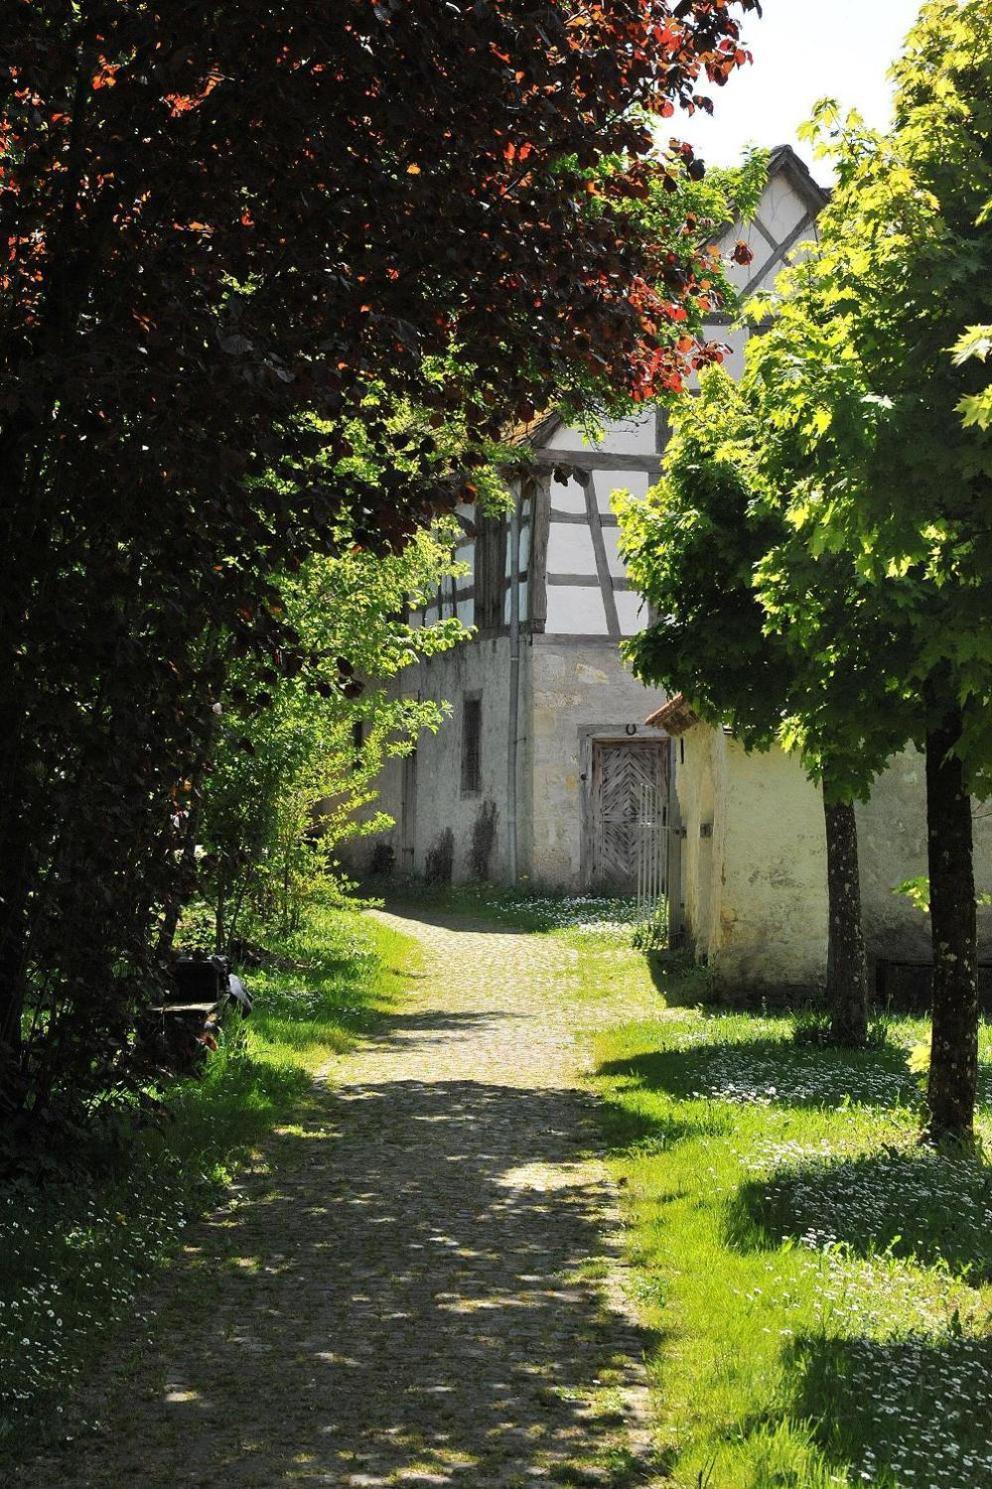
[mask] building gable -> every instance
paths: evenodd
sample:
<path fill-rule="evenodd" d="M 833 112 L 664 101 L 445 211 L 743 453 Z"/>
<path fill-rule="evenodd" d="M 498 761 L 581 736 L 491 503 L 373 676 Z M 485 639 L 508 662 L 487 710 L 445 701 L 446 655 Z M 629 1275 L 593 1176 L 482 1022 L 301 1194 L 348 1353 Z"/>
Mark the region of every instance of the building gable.
<path fill-rule="evenodd" d="M 623 488 L 642 498 L 659 475 L 669 427 L 664 411 L 652 406 L 606 425 L 601 439 L 593 444 L 554 413 L 539 419 L 519 437 L 537 474 L 524 480 L 520 493 L 520 617 L 526 629 L 551 636 L 617 641 L 642 629 L 646 618 L 640 598 L 631 588 L 618 549 L 618 522 L 612 510 L 612 493 Z M 773 286 L 776 275 L 816 232 L 816 215 L 829 198 L 790 147 L 780 147 L 770 156 L 768 181 L 753 221 L 729 223 L 718 241 L 727 256 L 740 239 L 750 247 L 753 261 L 746 267 L 731 263 L 730 274 L 745 300 Z M 458 556 L 471 565 L 471 575 L 449 584 L 426 613 L 426 621 L 453 614 L 491 636 L 509 623 L 511 545 L 493 532 L 493 523 L 468 507 L 458 511 L 467 536 Z M 731 325 L 727 316 L 715 315 L 706 322 L 705 336 L 730 348 L 725 365 L 733 377 L 741 374 L 748 329 Z"/>

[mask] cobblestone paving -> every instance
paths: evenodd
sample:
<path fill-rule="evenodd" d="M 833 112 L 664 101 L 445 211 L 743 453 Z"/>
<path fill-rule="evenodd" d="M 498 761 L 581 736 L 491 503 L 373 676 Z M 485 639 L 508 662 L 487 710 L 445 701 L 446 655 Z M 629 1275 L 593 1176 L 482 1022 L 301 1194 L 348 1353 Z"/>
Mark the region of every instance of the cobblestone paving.
<path fill-rule="evenodd" d="M 551 940 L 526 934 L 386 917 L 426 944 L 425 970 L 373 1040 L 337 1064 L 300 1124 L 273 1137 L 265 1168 L 245 1178 L 227 1206 L 197 1229 L 159 1320 L 156 1345 L 122 1359 L 98 1430 L 27 1469 L 17 1482 L 28 1489 L 150 1489 L 464 1485 L 468 1489 L 511 1489 L 536 1484 L 642 1485 L 651 1478 L 638 1458 L 644 1341 L 622 1302 L 613 1197 L 597 1158 L 593 1109 L 580 1084 L 581 1055 L 571 1036 L 570 971 L 577 953 Z M 197 1274 L 184 1299 L 183 1269 Z"/>

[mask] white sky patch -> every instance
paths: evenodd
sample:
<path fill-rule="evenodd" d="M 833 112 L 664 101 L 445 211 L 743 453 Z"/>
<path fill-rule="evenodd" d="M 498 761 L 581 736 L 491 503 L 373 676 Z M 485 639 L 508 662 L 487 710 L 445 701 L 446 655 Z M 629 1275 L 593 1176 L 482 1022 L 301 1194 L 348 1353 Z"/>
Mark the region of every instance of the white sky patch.
<path fill-rule="evenodd" d="M 836 97 L 845 108 L 856 107 L 873 127 L 885 127 L 891 120 L 892 87 L 887 75 L 920 8 L 918 0 L 833 0 L 825 7 L 820 0 L 763 0 L 764 17 L 746 17 L 744 41 L 756 58 L 752 66 L 743 68 L 723 89 L 713 90 L 715 113 L 712 118 L 701 113 L 691 118 L 678 114 L 665 124 L 665 132 L 690 141 L 704 160 L 716 165 L 735 165 L 748 143 L 766 147 L 791 143 L 811 167 L 818 180 L 828 182 L 828 163 L 814 160 L 807 144 L 798 141 L 797 128 L 810 117 L 815 103 L 824 96 Z"/>

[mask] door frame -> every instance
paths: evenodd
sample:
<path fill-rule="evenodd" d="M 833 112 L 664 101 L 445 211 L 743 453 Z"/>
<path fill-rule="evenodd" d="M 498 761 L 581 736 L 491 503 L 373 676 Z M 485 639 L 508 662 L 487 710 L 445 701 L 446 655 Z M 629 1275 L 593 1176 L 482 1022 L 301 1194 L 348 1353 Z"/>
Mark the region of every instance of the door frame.
<path fill-rule="evenodd" d="M 578 732 L 580 769 L 582 818 L 580 828 L 580 884 L 583 893 L 591 893 L 595 866 L 594 833 L 593 762 L 595 745 L 604 744 L 626 745 L 652 743 L 672 745 L 671 737 L 663 730 L 643 726 L 607 724 L 580 728 Z M 670 753 L 669 766 L 669 787 L 670 797 L 674 795 L 675 759 Z"/>

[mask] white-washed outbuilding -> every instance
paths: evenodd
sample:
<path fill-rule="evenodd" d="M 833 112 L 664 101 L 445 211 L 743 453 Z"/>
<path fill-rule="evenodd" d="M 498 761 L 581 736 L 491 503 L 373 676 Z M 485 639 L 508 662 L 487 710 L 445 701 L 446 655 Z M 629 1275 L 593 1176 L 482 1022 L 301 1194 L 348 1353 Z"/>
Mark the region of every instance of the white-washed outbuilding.
<path fill-rule="evenodd" d="M 703 724 L 679 694 L 650 715 L 650 722 L 673 739 L 673 779 L 680 815 L 682 846 L 680 877 L 682 924 L 685 939 L 698 961 L 708 964 L 716 984 L 735 989 L 810 989 L 823 984 L 826 964 L 828 919 L 826 848 L 822 795 L 795 757 L 777 748 L 749 754 L 728 730 Z M 884 994 L 886 977 L 898 997 L 925 995 L 930 951 L 930 920 L 894 887 L 927 874 L 927 830 L 925 806 L 925 761 L 912 747 L 896 757 L 876 781 L 870 802 L 856 804 L 863 913 L 867 948 Z M 975 804 L 975 874 L 980 888 L 992 888 L 992 812 Z M 983 951 L 992 951 L 992 911 L 982 909 L 979 923 Z"/>

